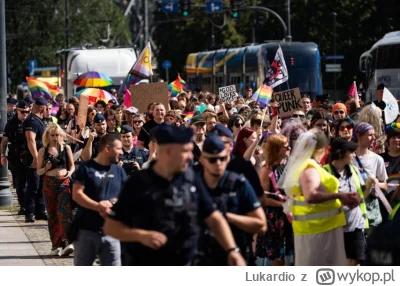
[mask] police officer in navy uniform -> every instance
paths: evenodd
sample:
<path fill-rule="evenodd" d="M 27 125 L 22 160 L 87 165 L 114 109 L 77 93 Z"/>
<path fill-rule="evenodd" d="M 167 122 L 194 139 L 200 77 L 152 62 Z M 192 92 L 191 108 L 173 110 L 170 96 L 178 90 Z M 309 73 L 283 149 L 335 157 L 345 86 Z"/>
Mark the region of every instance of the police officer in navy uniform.
<path fill-rule="evenodd" d="M 213 207 L 204 185 L 188 166 L 192 158 L 193 145 L 192 141 L 193 131 L 188 128 L 181 128 L 164 123 L 155 129 L 153 134 L 157 142 L 157 159 L 150 165 L 149 169 L 134 172 L 124 187 L 104 226 L 105 233 L 119 239 L 122 243 L 122 265 L 189 265 L 193 260 L 198 237 L 198 219 L 204 220 L 216 236 L 227 255 L 228 265 L 244 265 L 245 263 L 235 242 L 228 224 L 221 214 Z"/>
<path fill-rule="evenodd" d="M 81 155 L 81 159 L 84 161 L 88 161 L 88 160 L 96 158 L 96 157 L 99 152 L 99 143 L 101 138 L 105 135 L 106 135 L 106 127 L 107 129 L 106 121 L 105 117 L 101 114 L 97 113 L 94 118 L 94 121 L 93 128 L 89 134 L 89 138 L 85 139 L 84 144 L 84 146 Z"/>
<path fill-rule="evenodd" d="M 1 162 L 3 166 L 7 166 L 7 161 L 13 175 L 13 181 L 15 185 L 18 200 L 20 207 L 19 215 L 24 215 L 25 213 L 24 199 L 26 187 L 26 179 L 24 167 L 21 162 L 20 157 L 24 147 L 23 121 L 26 119 L 30 112 L 28 104 L 22 100 L 18 102 L 16 108 L 17 113 L 11 120 L 7 122 L 2 140 Z M 7 144 L 8 146 L 8 155 L 6 155 Z"/>
<path fill-rule="evenodd" d="M 141 170 L 143 163 L 147 161 L 149 156 L 149 151 L 145 150 L 133 145 L 133 128 L 129 125 L 123 125 L 120 132 L 121 136 L 121 139 L 123 147 L 123 154 L 120 158 L 119 165 L 123 167 L 127 175 L 129 176 L 136 171 Z"/>
<path fill-rule="evenodd" d="M 229 158 L 229 152 L 220 138 L 216 135 L 212 135 L 207 137 L 204 143 L 200 162 L 203 167 L 203 170 L 200 175 L 206 187 L 215 207 L 225 216 L 232 230 L 235 240 L 239 247 L 243 256 L 248 260 L 253 257 L 251 248 L 252 234 L 266 231 L 266 218 L 253 188 L 244 176 L 230 171 L 226 170 Z M 198 257 L 197 265 L 226 265 L 226 255 L 224 251 L 218 244 L 208 227 L 204 226 L 200 236 Z"/>
<path fill-rule="evenodd" d="M 43 147 L 42 138 L 45 128 L 44 124 L 42 120 L 44 112 L 47 107 L 47 101 L 41 97 L 36 99 L 31 114 L 27 117 L 23 123 L 24 141 L 24 150 L 21 156 L 21 161 L 24 166 L 27 182 L 27 188 L 25 194 L 25 222 L 33 222 L 39 219 L 47 220 L 47 216 L 43 196 L 42 189 L 43 181 L 37 173 L 36 167 L 37 169 L 38 150 Z"/>

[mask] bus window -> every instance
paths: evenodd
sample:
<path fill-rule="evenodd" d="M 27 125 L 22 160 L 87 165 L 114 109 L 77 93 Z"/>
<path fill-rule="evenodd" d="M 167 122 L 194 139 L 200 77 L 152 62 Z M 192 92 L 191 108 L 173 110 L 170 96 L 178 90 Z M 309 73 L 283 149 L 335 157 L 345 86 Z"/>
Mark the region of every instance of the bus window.
<path fill-rule="evenodd" d="M 400 54 L 400 44 L 396 44 L 392 45 L 386 45 L 378 47 L 378 53 L 376 61 L 376 69 L 396 69 L 400 68 L 400 58 L 397 56 L 395 56 Z"/>

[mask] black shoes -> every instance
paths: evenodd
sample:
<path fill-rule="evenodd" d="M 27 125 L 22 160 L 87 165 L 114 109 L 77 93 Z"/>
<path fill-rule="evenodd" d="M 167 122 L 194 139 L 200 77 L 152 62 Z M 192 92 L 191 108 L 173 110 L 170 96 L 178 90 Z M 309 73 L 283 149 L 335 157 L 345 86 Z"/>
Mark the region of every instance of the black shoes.
<path fill-rule="evenodd" d="M 35 222 L 35 218 L 34 220 L 33 216 L 29 216 L 31 217 L 26 217 L 25 219 L 25 223 L 34 223 Z"/>
<path fill-rule="evenodd" d="M 47 221 L 48 220 L 48 216 L 47 213 L 43 213 L 41 214 L 37 214 L 35 217 L 36 220 L 43 220 Z"/>
<path fill-rule="evenodd" d="M 21 207 L 18 213 L 18 215 L 25 215 L 25 208 L 23 208 Z"/>

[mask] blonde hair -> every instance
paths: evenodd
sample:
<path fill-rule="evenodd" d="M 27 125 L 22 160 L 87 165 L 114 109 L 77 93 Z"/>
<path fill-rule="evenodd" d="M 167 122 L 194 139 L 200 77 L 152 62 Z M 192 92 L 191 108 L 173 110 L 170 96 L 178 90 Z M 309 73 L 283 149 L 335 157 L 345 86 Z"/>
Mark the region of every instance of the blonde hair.
<path fill-rule="evenodd" d="M 280 152 L 282 147 L 287 143 L 288 143 L 288 139 L 284 136 L 280 134 L 276 134 L 268 138 L 266 142 L 263 147 L 263 151 L 265 158 L 266 162 L 265 163 L 267 167 L 271 168 L 275 162 L 279 159 Z"/>
<path fill-rule="evenodd" d="M 61 151 L 63 151 L 64 147 L 64 132 L 61 127 L 57 124 L 53 123 L 49 123 L 48 127 L 45 130 L 42 139 L 43 144 L 44 148 L 47 148 L 49 144 L 50 140 L 50 135 L 52 131 L 56 131 L 62 136 L 58 136 L 58 140 L 57 144 Z"/>
<path fill-rule="evenodd" d="M 383 128 L 381 116 L 382 116 L 382 111 L 379 107 L 375 107 L 371 104 L 364 107 L 360 113 L 359 117 L 356 121 L 356 123 L 364 122 L 368 123 L 373 126 L 376 134 L 376 137 L 380 137 L 383 135 L 382 132 Z"/>

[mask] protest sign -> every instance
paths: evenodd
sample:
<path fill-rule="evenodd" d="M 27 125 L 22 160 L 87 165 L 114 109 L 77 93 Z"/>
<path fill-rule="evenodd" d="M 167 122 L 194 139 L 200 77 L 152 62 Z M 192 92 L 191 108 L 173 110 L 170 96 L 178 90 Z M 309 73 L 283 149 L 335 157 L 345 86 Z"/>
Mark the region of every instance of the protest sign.
<path fill-rule="evenodd" d="M 300 102 L 301 96 L 299 88 L 293 88 L 295 89 L 291 89 L 273 93 L 272 98 L 274 100 L 278 102 L 279 104 L 278 113 L 281 118 L 286 118 L 291 116 L 291 114 L 294 110 L 301 109 L 301 104 Z"/>
<path fill-rule="evenodd" d="M 133 85 L 130 87 L 131 97 L 131 105 L 139 109 L 140 113 L 147 112 L 147 108 L 150 103 L 155 102 L 159 102 L 164 104 L 167 111 L 168 109 L 168 83 L 164 82 L 159 83 L 143 84 L 137 85 Z"/>
<path fill-rule="evenodd" d="M 80 95 L 79 104 L 78 114 L 77 125 L 81 128 L 83 128 L 86 124 L 88 107 L 89 103 L 89 96 L 85 95 Z"/>
<path fill-rule="evenodd" d="M 219 95 L 223 103 L 224 102 L 230 102 L 234 100 L 237 95 L 236 90 L 235 84 L 230 86 L 220 87 L 219 90 Z"/>

